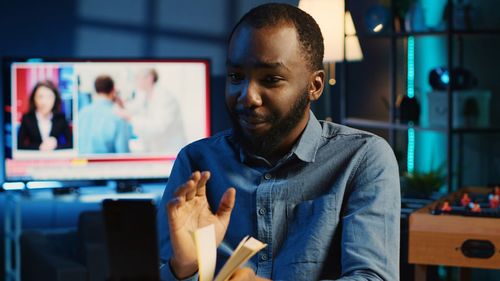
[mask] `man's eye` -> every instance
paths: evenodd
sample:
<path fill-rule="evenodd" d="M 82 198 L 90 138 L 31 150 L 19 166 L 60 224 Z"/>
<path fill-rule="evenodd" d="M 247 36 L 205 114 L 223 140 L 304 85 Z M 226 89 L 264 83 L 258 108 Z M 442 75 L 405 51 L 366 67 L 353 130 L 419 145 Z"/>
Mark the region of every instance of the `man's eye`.
<path fill-rule="evenodd" d="M 281 77 L 275 76 L 268 76 L 263 79 L 263 81 L 264 83 L 269 84 L 276 84 L 283 80 Z"/>
<path fill-rule="evenodd" d="M 241 83 L 242 79 L 243 81 L 243 76 L 237 73 L 230 73 L 229 72 L 228 77 L 232 84 L 237 84 Z"/>

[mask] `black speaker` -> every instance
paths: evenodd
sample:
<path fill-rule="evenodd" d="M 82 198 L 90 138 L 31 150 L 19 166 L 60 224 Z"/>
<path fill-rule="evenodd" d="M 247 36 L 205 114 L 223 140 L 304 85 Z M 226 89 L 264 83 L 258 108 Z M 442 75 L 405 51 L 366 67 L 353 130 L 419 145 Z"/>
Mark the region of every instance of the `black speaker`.
<path fill-rule="evenodd" d="M 431 86 L 434 90 L 446 90 L 451 80 L 452 85 L 451 86 L 453 90 L 461 90 L 474 88 L 477 84 L 477 80 L 472 73 L 468 70 L 464 68 L 454 68 L 451 74 L 453 77 L 450 76 L 449 70 L 445 67 L 438 67 L 431 70 L 429 74 L 429 82 Z"/>

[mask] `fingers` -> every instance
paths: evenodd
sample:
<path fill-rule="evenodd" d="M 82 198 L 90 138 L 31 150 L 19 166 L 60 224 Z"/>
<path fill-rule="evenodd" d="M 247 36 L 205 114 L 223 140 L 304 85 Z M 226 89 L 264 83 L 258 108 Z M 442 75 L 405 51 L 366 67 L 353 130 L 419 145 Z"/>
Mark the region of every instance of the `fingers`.
<path fill-rule="evenodd" d="M 193 195 L 189 193 L 196 193 L 196 185 L 199 180 L 200 176 L 200 174 L 197 170 L 196 172 L 193 172 L 188 181 L 186 181 L 183 185 L 179 186 L 175 192 L 174 191 L 174 196 L 181 197 L 187 200 L 189 197 L 189 200 L 192 199 Z"/>
<path fill-rule="evenodd" d="M 201 174 L 201 178 L 199 182 L 198 183 L 196 191 L 196 196 L 205 196 L 206 194 L 206 184 L 210 177 L 210 172 L 206 171 L 205 171 Z"/>
<path fill-rule="evenodd" d="M 195 196 L 196 194 L 196 190 L 198 183 L 199 185 L 200 177 L 201 177 L 200 172 L 196 171 L 191 175 L 190 180 L 186 183 L 188 186 L 186 189 L 185 198 L 186 196 L 186 201 L 192 200 Z"/>
<path fill-rule="evenodd" d="M 216 214 L 220 219 L 225 220 L 228 222 L 232 211 L 234 207 L 235 203 L 236 189 L 231 187 L 227 189 L 223 196 L 221 200 Z"/>
<path fill-rule="evenodd" d="M 194 171 L 189 180 L 182 185 L 178 187 L 176 191 L 174 192 L 174 196 L 177 197 L 177 203 L 192 200 L 196 196 L 206 196 L 206 184 L 210 177 L 210 172 L 206 171 L 200 173 L 199 171 Z M 234 206 L 235 194 L 235 189 L 230 187 L 224 194 L 219 207 L 221 214 L 230 213 Z"/>
<path fill-rule="evenodd" d="M 192 200 L 196 196 L 205 196 L 206 192 L 206 184 L 210 176 L 210 172 L 206 171 L 201 173 L 198 171 L 194 171 L 189 180 L 178 188 L 175 192 L 174 195 L 178 197 L 184 197 L 186 201 Z"/>

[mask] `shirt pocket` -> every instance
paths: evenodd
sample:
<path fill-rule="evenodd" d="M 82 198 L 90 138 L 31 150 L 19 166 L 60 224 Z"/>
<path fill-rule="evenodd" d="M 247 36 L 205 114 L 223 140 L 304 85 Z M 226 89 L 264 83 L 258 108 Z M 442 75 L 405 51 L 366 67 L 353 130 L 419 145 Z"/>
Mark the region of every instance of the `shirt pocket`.
<path fill-rule="evenodd" d="M 313 266 L 316 263 L 322 263 L 327 256 L 334 233 L 338 223 L 338 214 L 337 197 L 335 193 L 330 193 L 311 200 L 307 200 L 297 203 L 287 202 L 286 207 L 286 218 L 287 236 L 282 251 L 283 257 L 289 264 L 296 263 L 314 263 L 309 266 Z"/>
<path fill-rule="evenodd" d="M 287 264 L 280 268 L 276 268 L 275 272 L 272 277 L 272 280 L 287 280 L 302 281 L 319 280 L 323 268 L 326 263 L 318 262 L 296 262 Z"/>

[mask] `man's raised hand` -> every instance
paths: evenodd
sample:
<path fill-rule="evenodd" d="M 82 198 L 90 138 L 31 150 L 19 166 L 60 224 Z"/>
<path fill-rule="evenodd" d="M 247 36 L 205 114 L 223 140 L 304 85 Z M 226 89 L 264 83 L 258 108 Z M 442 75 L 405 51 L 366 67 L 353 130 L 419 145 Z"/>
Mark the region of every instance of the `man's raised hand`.
<path fill-rule="evenodd" d="M 223 195 L 216 213 L 214 214 L 211 210 L 206 195 L 206 184 L 211 174 L 207 171 L 201 173 L 196 170 L 191 176 L 187 182 L 177 188 L 174 194 L 175 197 L 167 204 L 167 212 L 170 235 L 173 253 L 170 264 L 176 276 L 181 279 L 192 275 L 198 270 L 195 246 L 190 234 L 197 229 L 213 223 L 215 227 L 217 247 L 221 243 L 228 227 L 231 213 L 235 203 L 235 198 L 236 192 L 234 188 L 229 188 Z"/>

